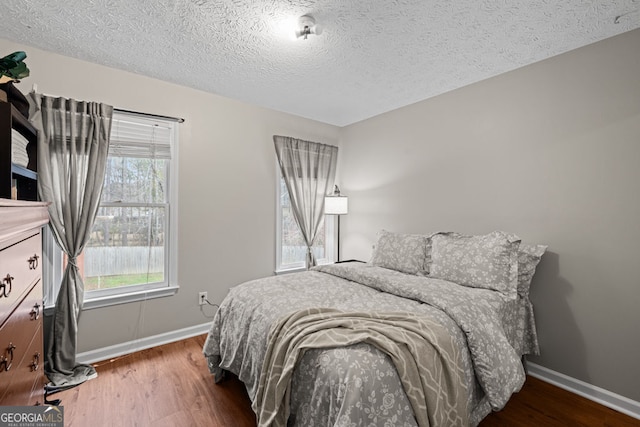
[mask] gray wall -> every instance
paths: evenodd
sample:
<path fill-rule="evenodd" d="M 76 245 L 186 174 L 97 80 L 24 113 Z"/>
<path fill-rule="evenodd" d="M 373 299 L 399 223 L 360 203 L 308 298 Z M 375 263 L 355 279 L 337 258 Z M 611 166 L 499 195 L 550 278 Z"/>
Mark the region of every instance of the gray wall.
<path fill-rule="evenodd" d="M 341 134 L 342 192 L 350 197 L 350 213 L 342 219 L 343 258 L 369 259 L 376 232 L 380 229 L 416 233 L 443 230 L 483 233 L 498 229 L 518 233 L 524 240 L 550 246 L 533 281 L 531 297 L 535 306 L 542 356 L 530 358 L 533 362 L 640 402 L 640 369 L 637 358 L 640 353 L 640 279 L 638 274 L 640 227 L 640 29 L 602 42 L 346 127 Z"/>

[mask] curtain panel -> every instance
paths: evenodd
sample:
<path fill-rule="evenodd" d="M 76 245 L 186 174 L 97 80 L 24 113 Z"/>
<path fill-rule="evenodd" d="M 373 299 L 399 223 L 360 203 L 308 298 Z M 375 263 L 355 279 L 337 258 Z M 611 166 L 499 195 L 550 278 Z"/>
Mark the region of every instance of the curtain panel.
<path fill-rule="evenodd" d="M 273 138 L 277 157 L 290 199 L 293 215 L 305 241 L 307 247 L 306 264 L 307 269 L 317 264 L 312 248 L 317 236 L 318 230 L 324 214 L 324 198 L 332 188 L 334 183 L 336 170 L 338 147 L 284 136 L 274 136 Z"/>
<path fill-rule="evenodd" d="M 99 205 L 106 167 L 113 108 L 104 104 L 52 97 L 31 92 L 29 96 L 31 121 L 38 131 L 38 192 L 41 200 L 52 202 L 49 207 L 50 225 L 56 240 L 68 257 L 49 330 L 45 331 L 46 354 L 45 359 L 45 372 L 51 382 L 46 386 L 48 394 L 75 386 L 97 375 L 93 367 L 76 363 L 78 321 L 84 298 L 84 285 L 76 261 L 88 240 Z"/>

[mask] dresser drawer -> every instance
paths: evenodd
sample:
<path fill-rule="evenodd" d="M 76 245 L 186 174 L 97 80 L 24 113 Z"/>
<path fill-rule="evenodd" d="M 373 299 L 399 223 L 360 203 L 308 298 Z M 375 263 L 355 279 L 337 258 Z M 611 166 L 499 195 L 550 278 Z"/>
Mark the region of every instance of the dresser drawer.
<path fill-rule="evenodd" d="M 42 247 L 41 228 L 48 223 L 47 203 L 0 199 L 0 401 L 0 405 L 32 405 L 44 403 L 44 372 L 42 284 Z"/>
<path fill-rule="evenodd" d="M 11 243 L 0 251 L 0 326 L 4 323 L 8 317 L 18 304 L 35 281 L 41 277 L 41 237 L 39 232 L 32 232 L 23 235 L 19 238 L 13 239 Z"/>
<path fill-rule="evenodd" d="M 9 371 L 0 373 L 0 380 L 3 384 L 0 388 L 5 389 L 4 381 L 9 380 L 5 390 L 0 392 L 0 405 L 7 406 L 17 406 L 43 404 L 44 400 L 43 377 L 44 379 L 43 368 L 44 358 L 43 354 L 42 343 L 43 338 L 42 327 L 39 327 L 33 337 L 29 345 L 23 353 L 23 358 L 17 366 L 12 366 Z M 6 379 L 2 379 L 3 375 L 12 374 Z"/>
<path fill-rule="evenodd" d="M 26 391 L 20 388 L 21 392 L 26 393 L 28 399 L 33 385 L 36 375 L 42 375 L 43 351 L 42 326 L 42 288 L 41 281 L 37 281 L 26 297 L 21 302 L 11 316 L 0 329 L 0 405 L 6 405 L 4 396 L 18 384 L 22 384 Z M 34 362 L 37 366 L 37 370 L 34 370 L 34 374 L 28 375 L 35 367 Z"/>

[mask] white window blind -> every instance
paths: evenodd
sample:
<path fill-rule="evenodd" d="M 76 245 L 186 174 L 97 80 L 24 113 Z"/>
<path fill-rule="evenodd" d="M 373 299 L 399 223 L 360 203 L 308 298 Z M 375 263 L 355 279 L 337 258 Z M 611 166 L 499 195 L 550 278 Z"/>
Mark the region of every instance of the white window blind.
<path fill-rule="evenodd" d="M 173 127 L 165 121 L 143 118 L 139 116 L 132 116 L 129 118 L 126 114 L 118 113 L 118 118 L 114 117 L 112 121 L 109 154 L 111 156 L 162 159 L 171 159 L 171 154 L 172 138 L 174 134 Z"/>

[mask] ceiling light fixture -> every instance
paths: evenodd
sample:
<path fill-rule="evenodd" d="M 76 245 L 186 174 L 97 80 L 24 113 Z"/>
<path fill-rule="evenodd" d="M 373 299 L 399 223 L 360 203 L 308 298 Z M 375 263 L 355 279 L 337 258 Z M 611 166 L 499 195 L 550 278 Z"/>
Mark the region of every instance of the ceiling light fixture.
<path fill-rule="evenodd" d="M 298 22 L 299 28 L 295 32 L 296 38 L 303 37 L 306 41 L 307 36 L 311 34 L 320 35 L 323 29 L 318 25 L 316 23 L 315 19 L 310 15 L 304 15 L 299 18 Z"/>

